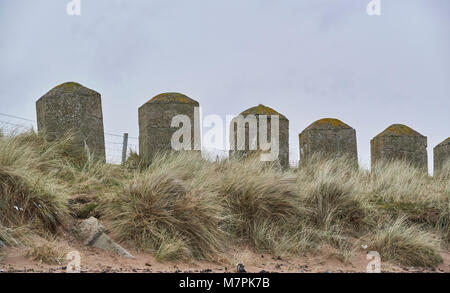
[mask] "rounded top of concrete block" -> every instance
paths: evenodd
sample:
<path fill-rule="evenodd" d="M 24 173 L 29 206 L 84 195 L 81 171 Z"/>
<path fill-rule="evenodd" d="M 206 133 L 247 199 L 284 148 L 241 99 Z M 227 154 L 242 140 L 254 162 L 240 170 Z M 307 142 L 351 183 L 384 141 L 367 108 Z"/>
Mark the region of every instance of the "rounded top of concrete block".
<path fill-rule="evenodd" d="M 54 87 L 55 88 L 61 88 L 69 90 L 77 88 L 83 87 L 82 85 L 76 82 L 66 82 L 64 83 L 63 83 L 59 85 Z"/>
<path fill-rule="evenodd" d="M 305 129 L 304 131 L 315 129 L 319 130 L 336 129 L 352 129 L 352 127 L 351 127 L 340 120 L 339 119 L 331 118 L 324 118 L 314 122 Z"/>
<path fill-rule="evenodd" d="M 100 95 L 99 93 L 80 84 L 75 82 L 66 82 L 56 86 L 44 95 L 43 97 L 56 96 L 63 96 L 68 94 L 87 95 Z"/>
<path fill-rule="evenodd" d="M 390 136 L 424 136 L 411 128 L 405 125 L 401 124 L 393 124 L 387 128 L 382 132 L 375 137 Z"/>
<path fill-rule="evenodd" d="M 450 137 L 448 138 L 436 146 L 436 147 L 440 147 L 448 145 L 450 145 Z"/>
<path fill-rule="evenodd" d="M 146 103 L 157 104 L 193 104 L 198 106 L 199 104 L 198 102 L 181 93 L 163 93 L 154 97 Z"/>
<path fill-rule="evenodd" d="M 246 116 L 247 115 L 265 115 L 269 116 L 276 115 L 280 116 L 280 120 L 281 119 L 289 120 L 286 117 L 275 110 L 269 107 L 259 104 L 259 105 L 248 109 L 242 112 L 240 115 Z"/>

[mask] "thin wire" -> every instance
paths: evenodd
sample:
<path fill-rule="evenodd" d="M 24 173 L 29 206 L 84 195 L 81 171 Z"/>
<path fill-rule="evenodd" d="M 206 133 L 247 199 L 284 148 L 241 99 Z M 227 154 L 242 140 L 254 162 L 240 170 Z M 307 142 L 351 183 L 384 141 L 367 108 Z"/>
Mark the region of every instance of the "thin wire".
<path fill-rule="evenodd" d="M 123 138 L 123 135 L 108 133 L 106 132 L 103 134 L 107 135 L 117 137 Z M 135 137 L 130 137 L 130 136 L 127 138 L 132 139 L 137 139 L 135 140 L 139 139 Z"/>
<path fill-rule="evenodd" d="M 36 120 L 34 120 L 22 117 L 19 116 L 2 113 L 0 113 L 0 116 L 3 116 L 11 118 L 18 119 L 22 120 L 36 123 Z M 124 138 L 123 137 L 123 135 L 111 133 L 104 132 L 106 133 L 103 134 L 118 137 Z M 10 124 L 20 126 L 20 125 L 15 124 L 6 122 L 4 121 L 0 121 L 1 122 Z M 130 137 L 130 136 L 127 138 L 132 139 L 139 139 L 136 137 Z"/>
<path fill-rule="evenodd" d="M 0 121 L 0 123 L 7 124 L 18 127 L 25 128 L 29 128 L 26 126 L 17 124 L 8 122 L 6 121 Z"/>
<path fill-rule="evenodd" d="M 115 164 L 120 164 L 122 159 L 122 148 L 116 146 L 123 144 L 121 142 L 105 141 L 106 146 L 107 158 L 107 162 Z M 16 128 L 25 129 L 29 129 L 33 127 L 32 125 L 27 125 L 14 123 L 0 120 L 0 126 L 5 128 L 5 130 L 9 128 L 8 125 Z M 17 119 L 30 122 L 36 123 L 36 121 L 22 117 L 14 115 L 4 114 L 6 113 L 0 113 L 0 116 Z M 138 149 L 138 146 L 135 144 L 130 144 L 129 142 L 128 147 L 130 151 L 127 151 L 127 158 L 132 149 Z M 123 135 L 116 134 L 112 133 L 105 133 L 105 135 L 121 138 L 123 138 Z M 133 139 L 138 140 L 138 138 L 134 137 L 129 137 L 129 139 Z"/>
<path fill-rule="evenodd" d="M 1 116 L 5 116 L 8 117 L 22 120 L 31 122 L 35 122 L 37 121 L 33 120 L 17 116 L 13 115 L 6 114 L 2 113 L 0 113 Z"/>

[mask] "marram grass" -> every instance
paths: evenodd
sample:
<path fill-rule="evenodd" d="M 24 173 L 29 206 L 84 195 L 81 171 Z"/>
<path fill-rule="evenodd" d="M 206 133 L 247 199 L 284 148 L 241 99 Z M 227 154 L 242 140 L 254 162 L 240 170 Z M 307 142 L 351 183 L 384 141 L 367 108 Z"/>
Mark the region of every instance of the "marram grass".
<path fill-rule="evenodd" d="M 263 164 L 256 158 L 241 160 L 234 159 L 210 162 L 197 153 L 166 153 L 154 158 L 150 166 L 142 165 L 136 153 L 124 166 L 105 164 L 74 149 L 70 134 L 65 139 L 50 143 L 34 132 L 0 136 L 0 240 L 11 246 L 30 245 L 27 239 L 34 234 L 58 235 L 60 230 L 71 231 L 68 227 L 80 219 L 95 214 L 105 224 L 115 240 L 130 245 L 136 249 L 153 253 L 160 261 L 220 260 L 233 247 L 247 247 L 257 252 L 267 252 L 277 256 L 287 257 L 319 252 L 322 248 L 331 246 L 342 261 L 348 261 L 360 243 L 367 243 L 370 248 L 379 252 L 383 261 L 416 266 L 436 266 L 441 262 L 440 249 L 448 249 L 450 220 L 450 163 L 435 177 L 428 176 L 404 162 L 379 163 L 372 172 L 358 168 L 346 158 L 327 159 L 317 156 L 296 168 L 281 170 L 275 165 Z"/>

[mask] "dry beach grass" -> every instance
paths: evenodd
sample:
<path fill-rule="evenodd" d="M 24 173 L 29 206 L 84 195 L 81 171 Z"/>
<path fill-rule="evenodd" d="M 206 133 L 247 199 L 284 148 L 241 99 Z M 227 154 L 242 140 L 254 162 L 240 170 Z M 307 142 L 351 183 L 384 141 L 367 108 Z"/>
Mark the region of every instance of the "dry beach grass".
<path fill-rule="evenodd" d="M 317 255 L 326 247 L 333 248 L 338 259 L 346 263 L 362 244 L 380 253 L 383 261 L 413 266 L 434 267 L 442 263 L 441 252 L 447 251 L 450 238 L 450 163 L 436 177 L 431 177 L 403 162 L 386 162 L 378 165 L 371 171 L 357 168 L 345 158 L 324 159 L 318 155 L 306 164 L 287 170 L 280 170 L 274 165 L 263 164 L 256 158 L 210 162 L 196 153 L 160 154 L 147 169 L 140 165 L 137 153 L 123 167 L 107 164 L 72 149 L 70 135 L 65 140 L 47 143 L 35 132 L 0 136 L 0 239 L 9 246 L 23 246 L 33 248 L 28 239 L 38 236 L 52 244 L 54 238 L 62 238 L 71 233 L 71 226 L 80 219 L 95 215 L 103 221 L 114 239 L 139 251 L 152 254 L 160 261 L 176 261 L 182 263 L 201 260 L 227 263 L 231 248 L 246 247 L 254 253 L 267 253 L 284 258 L 302 255 Z M 54 253 L 53 249 L 42 246 L 29 253 L 45 261 L 45 255 Z"/>

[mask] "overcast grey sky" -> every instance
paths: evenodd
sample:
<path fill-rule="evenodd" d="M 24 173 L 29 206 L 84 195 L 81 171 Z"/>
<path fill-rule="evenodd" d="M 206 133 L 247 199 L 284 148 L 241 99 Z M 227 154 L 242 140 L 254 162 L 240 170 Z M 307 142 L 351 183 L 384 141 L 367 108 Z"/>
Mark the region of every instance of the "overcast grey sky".
<path fill-rule="evenodd" d="M 81 16 L 67 16 L 66 11 L 67 0 L 0 0 L 0 112 L 35 119 L 35 101 L 53 87 L 66 81 L 76 81 L 102 94 L 105 131 L 112 133 L 130 132 L 130 136 L 138 136 L 137 108 L 160 92 L 181 92 L 200 102 L 204 114 L 236 114 L 250 107 L 261 103 L 276 109 L 290 119 L 290 138 L 291 160 L 298 160 L 298 133 L 315 120 L 326 117 L 338 118 L 356 129 L 360 161 L 367 166 L 370 162 L 370 139 L 392 123 L 403 123 L 428 136 L 430 167 L 432 159 L 432 148 L 450 135 L 450 0 L 382 0 L 382 16 L 367 16 L 365 7 L 371 0 L 174 0 L 82 0 Z"/>

